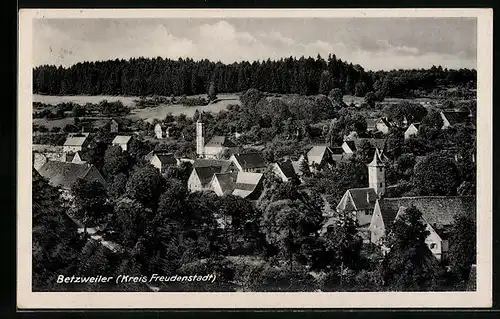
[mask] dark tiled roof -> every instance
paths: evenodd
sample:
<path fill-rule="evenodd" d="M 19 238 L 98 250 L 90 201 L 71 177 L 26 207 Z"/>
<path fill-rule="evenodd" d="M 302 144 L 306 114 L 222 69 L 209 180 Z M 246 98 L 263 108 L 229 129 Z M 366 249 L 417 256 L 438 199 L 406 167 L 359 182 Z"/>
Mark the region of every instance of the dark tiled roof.
<path fill-rule="evenodd" d="M 154 154 L 156 155 L 162 164 L 162 165 L 175 164 L 177 163 L 175 156 L 171 153 L 158 153 Z"/>
<path fill-rule="evenodd" d="M 237 174 L 236 172 L 231 172 L 233 173 L 216 173 L 215 175 L 223 193 L 225 194 L 227 193 L 231 193 L 235 188 L 235 186 Z"/>
<path fill-rule="evenodd" d="M 384 205 L 389 205 L 392 207 L 400 207 L 402 206 L 408 208 L 413 206 L 420 211 L 427 222 L 433 227 L 438 226 L 438 228 L 452 225 L 456 216 L 460 214 L 467 214 L 476 217 L 476 202 L 474 196 L 422 196 L 419 197 L 383 198 Z"/>
<path fill-rule="evenodd" d="M 386 226 L 391 224 L 394 220 L 395 219 L 399 209 L 399 207 L 396 202 L 388 201 L 381 199 L 383 200 L 379 200 L 380 211 L 382 216 L 383 221 Z"/>
<path fill-rule="evenodd" d="M 236 147 L 236 144 L 235 144 L 225 136 L 214 136 L 209 142 L 204 145 L 207 147 Z"/>
<path fill-rule="evenodd" d="M 233 161 L 226 160 L 206 159 L 196 159 L 193 164 L 193 167 L 207 167 L 214 166 L 221 167 L 221 173 L 225 172 L 229 169 L 231 165 L 235 165 L 231 162 Z"/>
<path fill-rule="evenodd" d="M 234 154 L 234 157 L 239 164 L 240 164 L 243 169 L 248 169 L 264 167 L 266 166 L 266 162 L 264 158 L 258 153 L 249 153 L 245 154 Z"/>
<path fill-rule="evenodd" d="M 452 125 L 460 123 L 464 123 L 468 121 L 470 112 L 446 111 L 442 111 L 443 114 L 449 122 L 451 126 Z"/>
<path fill-rule="evenodd" d="M 84 164 L 76 164 L 67 162 L 53 161 L 48 161 L 39 169 L 39 173 L 50 181 L 52 185 L 59 186 L 65 188 L 69 188 L 76 182 L 78 178 L 84 178 L 91 169 L 91 166 Z"/>
<path fill-rule="evenodd" d="M 356 143 L 353 141 L 345 141 L 345 142 L 349 147 L 352 151 L 356 151 Z"/>
<path fill-rule="evenodd" d="M 280 169 L 287 178 L 292 178 L 296 176 L 295 171 L 293 167 L 292 162 L 289 160 L 288 160 L 281 163 L 277 163 Z"/>
<path fill-rule="evenodd" d="M 355 189 L 349 189 L 350 194 L 352 198 L 357 209 L 360 210 L 373 209 L 375 203 L 377 199 L 377 195 L 374 190 L 373 188 L 359 188 Z"/>
<path fill-rule="evenodd" d="M 214 174 L 222 172 L 221 171 L 221 166 L 208 166 L 204 167 L 195 167 L 194 169 L 197 175 L 200 180 L 201 184 L 203 187 L 210 183 L 211 179 L 212 179 Z"/>

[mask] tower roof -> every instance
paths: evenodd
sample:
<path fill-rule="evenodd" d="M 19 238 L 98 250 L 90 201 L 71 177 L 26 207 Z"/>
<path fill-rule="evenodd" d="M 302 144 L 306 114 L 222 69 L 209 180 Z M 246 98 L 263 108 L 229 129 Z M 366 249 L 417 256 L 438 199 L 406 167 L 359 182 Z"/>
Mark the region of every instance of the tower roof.
<path fill-rule="evenodd" d="M 381 157 L 381 153 L 377 147 L 375 150 L 373 161 L 368 164 L 368 166 L 385 166 L 383 162 Z"/>

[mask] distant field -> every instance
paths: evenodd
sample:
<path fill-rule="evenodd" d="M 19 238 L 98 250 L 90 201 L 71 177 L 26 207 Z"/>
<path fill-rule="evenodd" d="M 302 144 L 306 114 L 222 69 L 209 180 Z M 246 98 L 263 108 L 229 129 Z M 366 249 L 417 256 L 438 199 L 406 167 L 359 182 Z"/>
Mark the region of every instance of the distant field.
<path fill-rule="evenodd" d="M 68 124 L 73 124 L 74 122 L 74 118 L 72 117 L 68 117 L 68 118 L 53 120 L 48 120 L 44 118 L 39 118 L 33 119 L 33 124 L 42 125 L 50 129 L 53 127 L 58 127 L 63 128 Z"/>
<path fill-rule="evenodd" d="M 135 99 L 140 99 L 137 97 L 108 96 L 48 96 L 33 94 L 33 102 L 40 102 L 48 104 L 57 104 L 63 102 L 72 102 L 80 104 L 93 103 L 97 103 L 105 99 L 109 101 L 120 101 L 133 109 L 128 117 L 133 118 L 140 118 L 151 122 L 155 119 L 164 119 L 167 114 L 171 113 L 175 116 L 183 114 L 189 117 L 193 116 L 195 110 L 216 113 L 227 108 L 231 104 L 240 104 L 239 97 L 235 94 L 219 94 L 218 97 L 220 100 L 212 104 L 205 106 L 188 107 L 181 104 L 171 105 L 158 105 L 160 106 L 141 109 L 135 109 Z M 68 124 L 73 124 L 74 118 L 70 117 L 58 120 L 36 119 L 33 120 L 34 124 L 43 125 L 50 129 L 53 127 L 63 127 Z"/>
<path fill-rule="evenodd" d="M 154 119 L 164 119 L 167 114 L 170 113 L 175 116 L 176 115 L 184 114 L 189 117 L 193 116 L 195 110 L 218 113 L 220 111 L 226 109 L 228 105 L 233 104 L 240 104 L 239 99 L 227 99 L 225 100 L 221 100 L 215 103 L 205 106 L 186 107 L 186 106 L 178 104 L 174 105 L 161 105 L 157 107 L 140 109 L 134 109 L 129 117 L 141 118 L 151 123 Z"/>

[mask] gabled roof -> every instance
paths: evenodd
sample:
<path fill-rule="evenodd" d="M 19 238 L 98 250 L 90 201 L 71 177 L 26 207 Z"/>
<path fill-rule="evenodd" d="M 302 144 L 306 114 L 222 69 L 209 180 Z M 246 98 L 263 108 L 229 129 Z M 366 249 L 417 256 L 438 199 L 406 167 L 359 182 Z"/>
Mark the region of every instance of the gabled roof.
<path fill-rule="evenodd" d="M 267 165 L 265 159 L 258 153 L 248 153 L 244 154 L 233 154 L 233 156 L 236 162 L 244 169 L 261 168 L 266 166 Z"/>
<path fill-rule="evenodd" d="M 386 227 L 392 223 L 395 219 L 397 215 L 399 210 L 399 206 L 398 205 L 394 205 L 394 203 L 382 200 L 377 200 L 375 206 L 379 206 L 380 211 L 384 224 Z"/>
<path fill-rule="evenodd" d="M 177 161 L 173 153 L 168 153 L 164 152 L 166 153 L 154 153 L 154 157 L 155 155 L 160 161 L 162 165 L 177 164 Z"/>
<path fill-rule="evenodd" d="M 88 144 L 89 140 L 88 139 L 89 133 L 70 133 L 67 138 L 64 144 L 64 146 L 84 146 L 84 145 Z"/>
<path fill-rule="evenodd" d="M 207 167 L 214 166 L 221 167 L 221 173 L 226 172 L 230 167 L 233 164 L 232 161 L 228 160 L 207 159 L 206 159 L 196 159 L 193 163 L 193 167 Z"/>
<path fill-rule="evenodd" d="M 389 129 L 392 125 L 386 117 L 383 117 L 379 119 L 376 123 L 378 124 L 379 122 L 385 124 Z"/>
<path fill-rule="evenodd" d="M 382 201 L 384 206 L 389 205 L 394 208 L 402 206 L 408 208 L 413 206 L 420 211 L 427 222 L 433 227 L 438 226 L 438 228 L 452 225 L 456 216 L 460 214 L 467 214 L 475 218 L 476 214 L 476 202 L 474 196 L 422 196 L 418 197 L 385 198 Z"/>
<path fill-rule="evenodd" d="M 233 172 L 229 173 L 216 173 L 213 178 L 216 179 L 221 189 L 224 194 L 232 193 L 232 192 L 235 188 L 236 184 L 237 174 L 236 172 Z"/>
<path fill-rule="evenodd" d="M 410 124 L 410 126 L 414 126 L 418 131 L 419 128 L 421 123 L 419 122 L 415 123 Z"/>
<path fill-rule="evenodd" d="M 287 160 L 287 161 L 275 163 L 284 175 L 288 178 L 292 178 L 296 176 L 296 174 L 293 166 L 291 161 L 289 160 Z"/>
<path fill-rule="evenodd" d="M 470 113 L 469 112 L 459 111 L 442 111 L 441 114 L 447 119 L 451 126 L 452 125 L 460 123 L 464 123 L 468 121 Z"/>
<path fill-rule="evenodd" d="M 348 141 L 344 141 L 345 145 L 346 143 L 347 145 L 353 152 L 356 151 L 356 143 L 354 141 L 350 140 Z"/>
<path fill-rule="evenodd" d="M 131 137 L 132 136 L 122 136 L 118 135 L 113 139 L 112 144 L 126 144 L 130 141 Z"/>
<path fill-rule="evenodd" d="M 213 177 L 214 174 L 222 172 L 221 171 L 221 167 L 219 166 L 207 166 L 205 167 L 196 167 L 193 169 L 195 174 L 197 175 L 200 181 L 202 186 L 206 186 L 210 182 Z"/>
<path fill-rule="evenodd" d="M 49 180 L 51 184 L 55 186 L 59 186 L 65 188 L 69 188 L 76 182 L 78 178 L 84 178 L 88 173 L 92 169 L 96 169 L 93 166 L 85 164 L 76 164 L 67 162 L 57 161 L 47 161 L 38 171 L 41 175 Z"/>
<path fill-rule="evenodd" d="M 320 164 L 326 153 L 330 151 L 327 145 L 317 145 L 315 146 L 314 146 L 308 151 L 307 156 L 309 164 L 310 166 L 314 163 Z"/>
<path fill-rule="evenodd" d="M 337 206 L 337 211 L 349 211 L 368 210 L 372 210 L 375 204 L 378 197 L 374 189 L 372 188 L 356 188 L 356 189 L 348 189 Z"/>
<path fill-rule="evenodd" d="M 236 144 L 235 144 L 225 136 L 214 136 L 209 142 L 205 144 L 205 147 L 236 147 Z"/>
<path fill-rule="evenodd" d="M 263 178 L 263 174 L 259 173 L 242 172 L 238 172 L 236 180 L 235 188 L 232 194 L 238 196 L 245 198 L 252 194 L 255 190 Z"/>

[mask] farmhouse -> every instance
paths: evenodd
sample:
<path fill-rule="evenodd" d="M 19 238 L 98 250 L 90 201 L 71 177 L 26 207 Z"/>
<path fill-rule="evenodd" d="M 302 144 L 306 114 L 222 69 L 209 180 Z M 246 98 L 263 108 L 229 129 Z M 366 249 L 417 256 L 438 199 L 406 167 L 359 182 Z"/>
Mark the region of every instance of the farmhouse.
<path fill-rule="evenodd" d="M 67 138 L 63 146 L 63 152 L 65 153 L 72 152 L 76 152 L 84 150 L 86 150 L 90 142 L 89 133 L 85 133 L 81 132 L 83 133 L 69 133 Z"/>
<path fill-rule="evenodd" d="M 412 123 L 407 129 L 404 134 L 404 135 L 405 141 L 413 136 L 417 136 L 419 132 L 420 123 Z"/>
<path fill-rule="evenodd" d="M 219 196 L 230 194 L 234 191 L 236 185 L 236 181 L 238 173 L 236 172 L 228 172 L 226 173 L 216 173 L 214 174 L 210 183 L 210 189 L 216 193 Z"/>
<path fill-rule="evenodd" d="M 382 134 L 387 134 L 392 126 L 387 117 L 382 117 L 376 122 L 375 126 L 377 131 L 384 133 Z"/>
<path fill-rule="evenodd" d="M 168 168 L 179 164 L 179 162 L 175 157 L 173 153 L 166 152 L 162 151 L 152 151 L 148 156 L 150 164 L 152 165 L 160 171 L 160 173 L 164 173 Z"/>
<path fill-rule="evenodd" d="M 251 200 L 257 200 L 261 194 L 263 189 L 263 174 L 259 173 L 243 172 L 238 172 L 236 180 L 235 190 L 231 193 L 236 196 L 237 196 Z"/>
<path fill-rule="evenodd" d="M 470 118 L 470 114 L 469 112 L 457 111 L 441 111 L 440 114 L 443 121 L 443 124 L 442 129 L 445 129 L 451 126 L 462 123 L 462 124 L 466 124 L 468 123 Z"/>
<path fill-rule="evenodd" d="M 375 244 L 381 244 L 381 240 L 387 232 L 387 228 L 399 217 L 403 215 L 408 208 L 414 207 L 422 213 L 422 220 L 429 232 L 426 243 L 433 254 L 438 260 L 446 259 L 449 248 L 449 232 L 454 222 L 454 218 L 461 214 L 469 214 L 475 217 L 475 198 L 472 196 L 422 196 L 418 197 L 385 198 L 378 200 L 375 206 L 369 228 L 370 234 L 370 241 Z"/>
<path fill-rule="evenodd" d="M 267 164 L 264 158 L 258 153 L 246 153 L 244 154 L 233 154 L 229 160 L 235 164 L 239 171 L 246 172 L 251 172 L 260 173 L 265 171 L 267 167 Z"/>
<path fill-rule="evenodd" d="M 188 189 L 192 192 L 206 190 L 210 190 L 210 183 L 215 173 L 221 173 L 223 167 L 219 166 L 205 166 L 203 167 L 194 167 L 188 180 Z"/>
<path fill-rule="evenodd" d="M 324 145 L 316 145 L 311 148 L 306 154 L 308 162 L 310 169 L 319 169 L 325 166 L 325 165 L 332 164 L 332 152 L 328 146 Z M 300 164 L 304 160 L 304 156 L 302 154 L 298 161 Z"/>
<path fill-rule="evenodd" d="M 275 174 L 284 182 L 290 182 L 296 180 L 298 180 L 298 178 L 291 161 L 290 160 L 286 160 L 286 161 L 279 163 L 272 163 L 272 169 Z"/>
<path fill-rule="evenodd" d="M 40 175 L 48 179 L 50 184 L 53 186 L 61 187 L 65 191 L 70 190 L 73 184 L 79 179 L 83 179 L 89 182 L 95 180 L 97 181 L 106 187 L 107 183 L 97 168 L 90 164 L 79 164 L 57 161 L 47 161 L 38 171 Z"/>
<path fill-rule="evenodd" d="M 119 146 L 121 147 L 123 151 L 127 151 L 129 147 L 130 139 L 131 141 L 131 136 L 124 136 L 118 135 L 113 139 L 112 144 L 114 146 Z"/>

